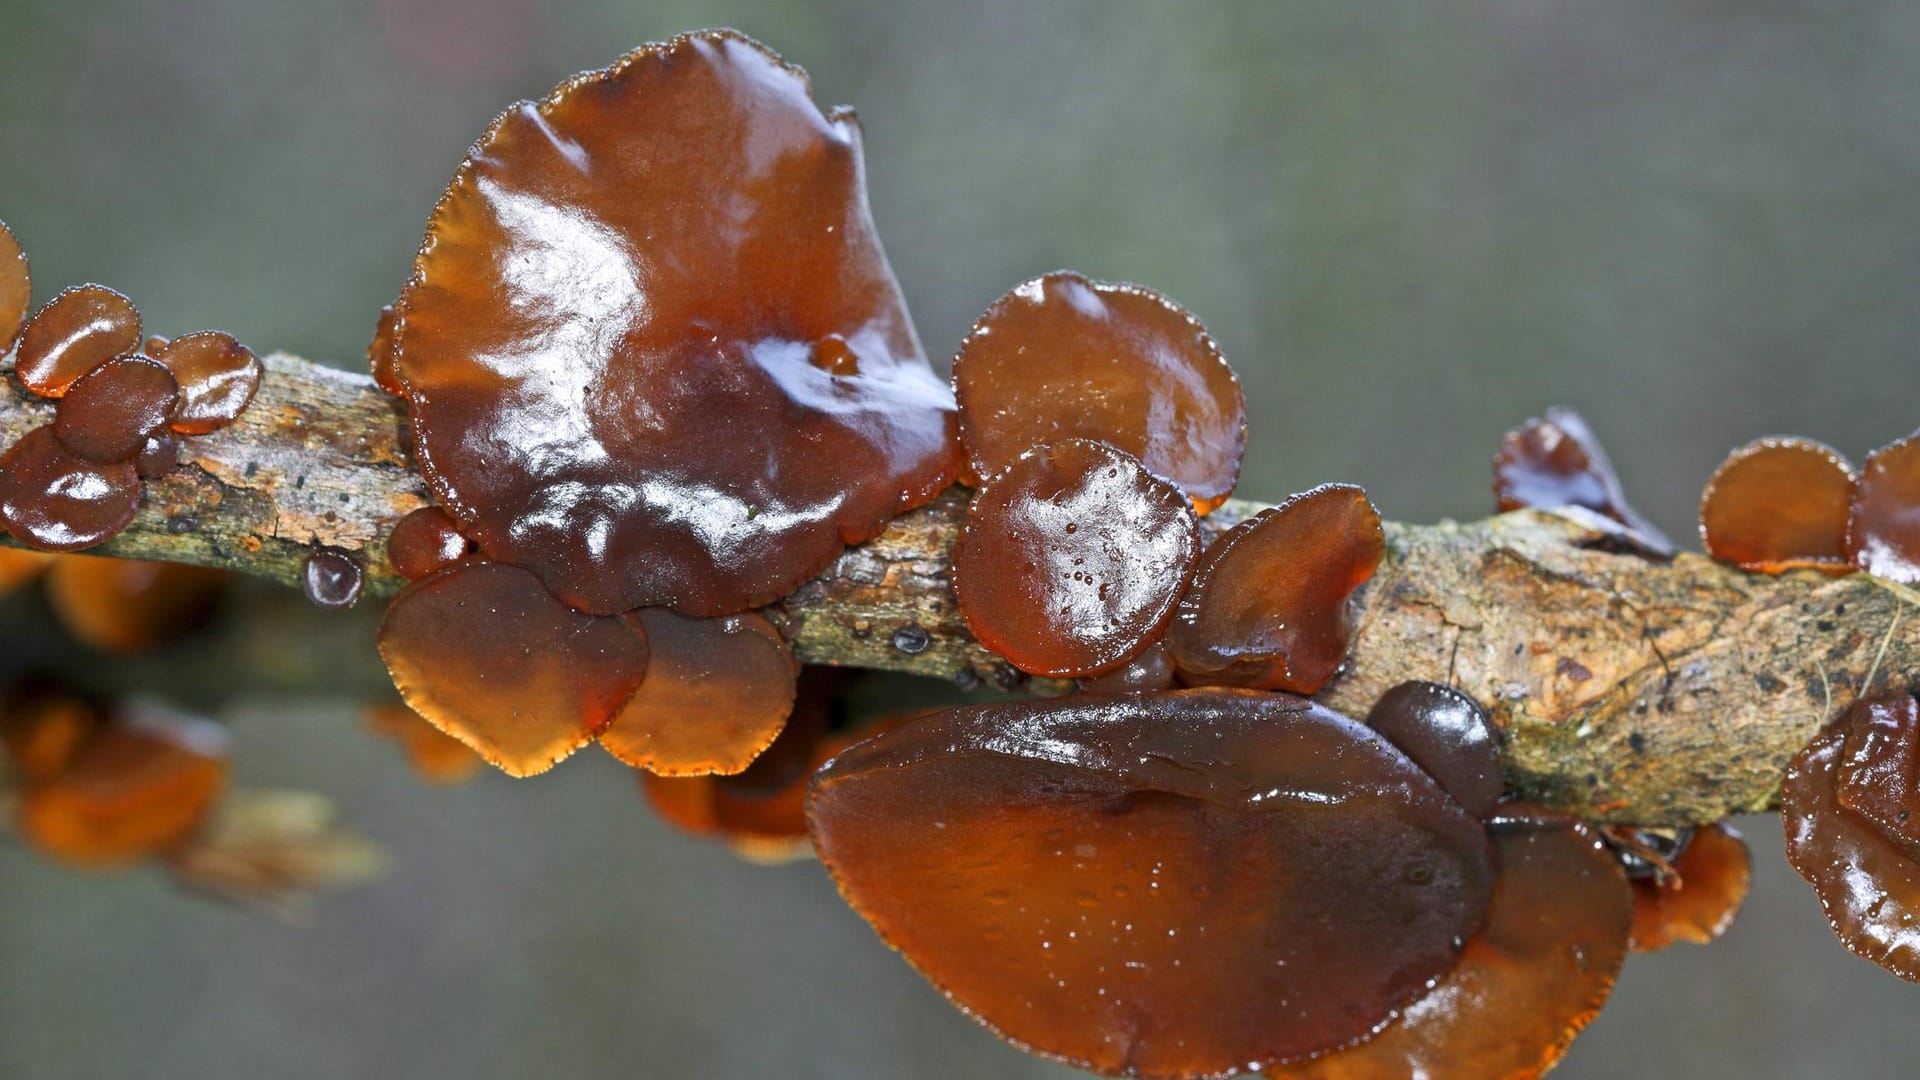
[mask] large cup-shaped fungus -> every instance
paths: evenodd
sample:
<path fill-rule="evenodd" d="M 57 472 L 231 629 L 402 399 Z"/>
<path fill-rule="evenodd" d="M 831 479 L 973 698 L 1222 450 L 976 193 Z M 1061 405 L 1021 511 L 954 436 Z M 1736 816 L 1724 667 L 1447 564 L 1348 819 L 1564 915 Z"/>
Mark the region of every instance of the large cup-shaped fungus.
<path fill-rule="evenodd" d="M 953 589 L 970 629 L 982 643 L 1027 673 L 1066 677 L 1095 675 L 1119 666 L 1157 637 L 1168 621 L 1200 551 L 1197 523 L 1189 502 L 1178 489 L 1152 475 L 1137 460 L 1105 443 L 1071 439 L 1032 449 L 1004 469 L 972 500 L 963 534 L 953 550 Z"/>
<path fill-rule="evenodd" d="M 397 319 L 395 369 L 409 401 L 418 459 L 435 495 L 490 558 L 528 567 L 569 604 L 599 615 L 659 604 L 693 615 L 726 615 L 775 600 L 951 482 L 960 469 L 952 394 L 928 366 L 869 218 L 857 124 L 849 112 L 824 113 L 812 102 L 805 74 L 743 36 L 715 30 L 640 49 L 607 69 L 572 78 L 541 102 L 513 105 L 480 138 L 434 211 Z"/>
<path fill-rule="evenodd" d="M 172 563 L 113 559 L 79 555 L 59 556 L 46 575 L 47 598 L 65 630 L 93 649 L 108 652 L 133 652 L 165 644 L 206 624 L 230 578 L 226 571 Z"/>
<path fill-rule="evenodd" d="M 1700 511 L 1701 533 L 1708 555 L 1757 572 L 1776 573 L 1812 567 L 1830 573 L 1849 572 L 1847 528 L 1856 479 L 1852 466 L 1837 451 L 1811 439 L 1769 436 L 1734 450 L 1710 479 L 1703 493 Z"/>
<path fill-rule="evenodd" d="M 816 775 L 808 807 L 816 845 L 847 898 L 895 948 L 962 1007 L 1014 1043 L 1100 1073 L 1168 1077 L 1207 1076 L 1281 1063 L 1365 1039 L 1454 964 L 1456 947 L 1482 923 L 1493 875 L 1487 835 L 1429 776 L 1372 731 L 1301 698 L 1240 690 L 1194 690 L 1002 703 L 937 712 L 847 750 Z"/>
<path fill-rule="evenodd" d="M 1633 879 L 1635 897 L 1631 947 L 1636 952 L 1657 952 L 1679 942 L 1705 945 L 1720 937 L 1732 924 L 1748 892 L 1751 879 L 1751 856 L 1740 833 L 1724 822 L 1694 829 L 1681 850 L 1660 871 Z"/>
<path fill-rule="evenodd" d="M 26 320 L 31 301 L 31 279 L 29 263 L 16 237 L 4 221 L 0 221 L 0 356 L 10 351 Z"/>
<path fill-rule="evenodd" d="M 1861 570 L 1907 585 L 1920 584 L 1920 432 L 1873 452 L 1867 457 L 1854 490 L 1847 533 L 1847 550 L 1853 564 Z"/>
<path fill-rule="evenodd" d="M 1575 505 L 1602 515 L 1623 526 L 1625 538 L 1650 554 L 1670 557 L 1675 550 L 1671 540 L 1627 502 L 1621 484 L 1602 445 L 1582 416 L 1568 408 L 1549 408 L 1544 418 L 1534 418 L 1506 434 L 1493 463 L 1494 491 L 1500 513 L 1524 508 L 1551 509 Z"/>
<path fill-rule="evenodd" d="M 164 431 L 180 404 L 180 387 L 167 368 L 143 355 L 114 358 L 75 380 L 58 404 L 53 428 L 63 445 L 89 462 L 108 464 L 131 461 L 141 453 L 148 439 Z"/>
<path fill-rule="evenodd" d="M 73 382 L 112 358 L 136 353 L 141 344 L 141 323 L 138 311 L 127 297 L 105 286 L 89 284 L 66 289 L 37 311 L 21 333 L 15 360 L 15 374 L 27 389 L 44 397 L 61 397 Z"/>
<path fill-rule="evenodd" d="M 45 551 L 72 551 L 97 545 L 124 529 L 138 509 L 142 485 L 133 461 L 96 465 L 68 449 L 57 436 L 52 424 L 30 430 L 0 457 L 0 525 L 24 546 Z"/>
<path fill-rule="evenodd" d="M 1474 700 L 1451 686 L 1412 680 L 1389 689 L 1376 703 L 1366 718 L 1367 724 L 1438 781 L 1471 815 L 1484 820 L 1491 815 L 1503 792 L 1496 737 L 1488 717 Z"/>
<path fill-rule="evenodd" d="M 749 613 L 706 619 L 685 617 L 663 608 L 647 608 L 629 615 L 644 629 L 649 651 L 645 680 L 598 737 L 603 748 L 628 765 L 671 776 L 739 773 L 776 740 L 794 703 L 798 667 L 777 629 L 761 615 Z"/>
<path fill-rule="evenodd" d="M 256 393 L 262 376 L 262 366 L 251 351 L 228 334 L 220 331 L 202 331 L 173 338 L 158 345 L 151 356 L 173 374 L 180 388 L 180 406 L 169 422 L 176 433 L 192 436 L 207 434 L 229 425 L 242 413 Z"/>

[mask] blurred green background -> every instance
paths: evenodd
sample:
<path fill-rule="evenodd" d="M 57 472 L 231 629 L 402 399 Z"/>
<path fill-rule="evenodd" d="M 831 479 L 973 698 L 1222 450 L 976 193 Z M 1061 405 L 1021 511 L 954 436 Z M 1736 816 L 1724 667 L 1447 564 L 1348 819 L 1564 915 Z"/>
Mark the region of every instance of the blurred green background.
<path fill-rule="evenodd" d="M 1393 518 L 1477 517 L 1489 509 L 1487 459 L 1504 429 L 1553 402 L 1582 408 L 1606 440 L 1636 502 L 1675 535 L 1689 535 L 1698 488 L 1728 447 L 1765 432 L 1808 433 L 1856 457 L 1920 424 L 1914 381 L 1920 317 L 1920 6 L 1895 2 L 1068 3 L 379 0 L 323 3 L 0 0 L 0 211 L 30 251 L 40 292 L 95 279 L 129 292 L 161 333 L 218 325 L 254 344 L 357 366 L 376 311 L 401 282 L 428 209 L 467 145 L 499 108 L 647 40 L 706 25 L 737 25 L 812 70 L 821 101 L 854 103 L 865 119 L 874 210 L 929 347 L 943 359 L 981 308 L 1019 279 L 1060 266 L 1151 285 L 1191 305 L 1220 339 L 1245 381 L 1253 429 L 1242 494 L 1269 499 L 1334 478 L 1362 483 Z M 1042 1077 L 1068 1074 L 1002 1047 L 941 1001 L 841 906 L 817 866 L 757 869 L 664 831 L 639 803 L 627 772 L 593 753 L 535 782 L 490 777 L 453 792 L 420 787 L 391 748 L 360 732 L 343 688 L 376 684 L 369 611 L 328 620 L 285 596 L 254 592 L 257 623 L 160 666 L 234 725 L 240 782 L 308 787 L 334 796 L 397 860 L 385 881 L 326 902 L 304 929 L 180 894 L 157 876 L 84 877 L 0 848 L 0 1077 Z M 1721 945 L 1634 959 L 1608 1009 L 1558 1076 L 1910 1077 L 1920 1046 L 1920 992 L 1843 952 L 1782 860 L 1776 820 L 1751 819 L 1759 880 L 1746 915 Z M 41 648 L 53 633 L 29 598 L 0 611 L 9 650 Z M 203 671 L 331 686 L 309 694 L 228 692 Z"/>

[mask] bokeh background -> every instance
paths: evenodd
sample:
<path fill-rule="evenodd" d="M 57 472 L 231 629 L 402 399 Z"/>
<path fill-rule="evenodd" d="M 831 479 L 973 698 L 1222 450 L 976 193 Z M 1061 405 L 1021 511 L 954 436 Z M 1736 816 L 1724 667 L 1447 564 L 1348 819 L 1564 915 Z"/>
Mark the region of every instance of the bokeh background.
<path fill-rule="evenodd" d="M 1479 0 L 1464 3 L 700 2 L 693 0 L 375 0 L 314 4 L 226 0 L 0 0 L 0 212 L 28 247 L 42 291 L 89 279 L 123 288 L 163 333 L 219 325 L 253 344 L 357 366 L 376 313 L 402 279 L 428 209 L 465 148 L 499 108 L 643 42 L 705 25 L 738 25 L 811 69 L 821 101 L 855 103 L 865 120 L 874 211 L 930 349 L 944 359 L 979 310 L 1019 279 L 1059 266 L 1155 286 L 1194 308 L 1242 374 L 1253 420 L 1242 494 L 1271 499 L 1327 479 L 1358 481 L 1397 519 L 1476 518 L 1489 508 L 1486 461 L 1503 430 L 1550 403 L 1582 408 L 1606 440 L 1635 500 L 1674 535 L 1689 535 L 1699 486 L 1729 447 L 1765 432 L 1804 432 L 1856 456 L 1920 425 L 1915 379 L 1920 327 L 1920 6 L 1904 3 Z M 654 823 L 624 770 L 592 752 L 541 780 L 427 789 L 355 722 L 357 688 L 378 687 L 368 611 L 328 619 L 269 589 L 245 597 L 253 622 L 156 662 L 100 670 L 102 679 L 150 679 L 233 722 L 240 782 L 319 789 L 394 854 L 385 880 L 325 902 L 303 928 L 180 893 L 156 875 L 81 876 L 0 846 L 0 1077 L 1049 1077 L 1069 1074 L 1006 1049 L 949 1008 L 842 907 L 818 867 L 752 868 Z M 1743 919 L 1720 945 L 1632 960 L 1612 1004 L 1560 1070 L 1565 1077 L 1909 1077 L 1920 1048 L 1920 992 L 1843 953 L 1781 858 L 1777 821 L 1751 819 L 1759 882 Z M 61 647 L 32 596 L 0 608 L 0 647 L 14 654 Z"/>

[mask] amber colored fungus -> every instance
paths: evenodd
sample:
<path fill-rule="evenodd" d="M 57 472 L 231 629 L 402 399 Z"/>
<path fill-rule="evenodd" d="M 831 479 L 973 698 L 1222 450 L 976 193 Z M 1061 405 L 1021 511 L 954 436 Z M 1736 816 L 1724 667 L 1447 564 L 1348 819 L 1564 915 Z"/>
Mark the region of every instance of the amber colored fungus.
<path fill-rule="evenodd" d="M 647 608 L 632 614 L 644 629 L 650 654 L 645 681 L 598 738 L 605 749 L 627 765 L 670 776 L 739 773 L 775 741 L 793 706 L 798 668 L 779 633 L 762 615 L 750 613 L 707 619 L 684 617 L 663 608 Z"/>
<path fill-rule="evenodd" d="M 1847 532 L 1847 550 L 1853 564 L 1862 570 L 1902 584 L 1920 585 L 1920 432 L 1875 451 L 1867 457 L 1854 491 Z"/>
<path fill-rule="evenodd" d="M 9 351 L 25 323 L 31 300 L 31 280 L 29 263 L 17 239 L 5 222 L 0 222 L 0 356 Z"/>
<path fill-rule="evenodd" d="M 176 847 L 198 827 L 224 786 L 227 774 L 223 730 L 207 721 L 143 716 L 109 723 L 87 739 L 69 764 L 52 778 L 25 786 L 15 814 L 21 837 L 41 852 L 68 863 L 99 868 L 117 866 Z"/>
<path fill-rule="evenodd" d="M 1164 641 L 1155 641 L 1122 665 L 1103 674 L 1078 680 L 1078 690 L 1091 693 L 1130 693 L 1170 689 L 1174 686 L 1176 671 L 1171 654 Z"/>
<path fill-rule="evenodd" d="M 1659 951 L 1679 942 L 1706 945 L 1719 937 L 1732 924 L 1749 890 L 1752 860 L 1740 833 L 1724 822 L 1696 829 L 1687 844 L 1670 863 L 1670 873 L 1633 880 L 1635 902 L 1630 946 L 1637 952 Z"/>
<path fill-rule="evenodd" d="M 47 597 L 60 622 L 72 636 L 93 649 L 108 652 L 133 652 L 168 643 L 205 625 L 230 580 L 225 571 L 179 564 L 69 555 L 57 560 L 46 575 Z"/>
<path fill-rule="evenodd" d="M 0 595 L 4 595 L 34 581 L 47 567 L 54 557 L 44 553 L 0 546 Z"/>
<path fill-rule="evenodd" d="M 1848 570 L 1847 525 L 1855 483 L 1854 470 L 1839 453 L 1821 443 L 1802 438 L 1772 437 L 1754 441 L 1734 451 L 1709 480 L 1703 495 L 1700 513 L 1702 537 L 1708 554 L 1750 570 L 1772 573 L 1811 567 L 1839 573 Z"/>
<path fill-rule="evenodd" d="M 1605 450 L 1584 419 L 1572 409 L 1551 408 L 1544 418 L 1535 418 L 1507 433 L 1494 460 L 1494 491 L 1500 513 L 1525 508 L 1550 509 L 1575 505 L 1606 516 L 1624 527 L 1635 541 L 1652 553 L 1670 556 L 1675 550 L 1671 540 L 1629 505 Z"/>
<path fill-rule="evenodd" d="M 734 32 L 705 32 L 637 50 L 609 69 L 571 79 L 542 102 L 513 105 L 483 136 L 436 208 L 400 310 L 396 370 L 409 398 L 418 459 L 439 501 L 490 558 L 527 566 L 573 606 L 602 615 L 661 604 L 691 615 L 724 615 L 773 601 L 826 567 L 846 545 L 876 536 L 893 517 L 933 498 L 960 471 L 953 397 L 925 360 L 868 214 L 857 124 L 849 113 L 824 114 L 812 103 L 805 74 Z"/>
<path fill-rule="evenodd" d="M 1387 690 L 1366 717 L 1367 724 L 1427 772 L 1472 815 L 1485 820 L 1492 812 L 1503 791 L 1497 740 L 1488 717 L 1474 700 L 1455 688 L 1429 682 L 1409 681 Z"/>
<path fill-rule="evenodd" d="M 437 506 L 425 506 L 405 514 L 394 526 L 387 538 L 386 547 L 389 563 L 400 576 L 409 580 L 415 580 L 453 564 L 469 554 L 470 546 L 449 516 Z"/>
<path fill-rule="evenodd" d="M 24 691 L 14 689 L 0 707 L 0 747 L 4 747 L 9 768 L 20 781 L 31 783 L 56 777 L 74 761 L 80 750 L 104 722 L 100 711 L 87 701 L 65 692 L 37 689 Z"/>
<path fill-rule="evenodd" d="M 204 435 L 220 429 L 237 419 L 254 397 L 262 376 L 262 366 L 253 353 L 230 335 L 220 331 L 204 331 L 173 338 L 157 349 L 152 357 L 173 373 L 180 387 L 181 404 L 171 423 L 174 431 L 184 435 Z"/>
<path fill-rule="evenodd" d="M 162 432 L 146 439 L 134 460 L 136 473 L 142 480 L 150 480 L 164 476 L 172 470 L 177 462 L 180 449 L 180 438 L 170 432 Z"/>
<path fill-rule="evenodd" d="M 1905 845 L 1916 858 L 1920 858 L 1920 706 L 1912 695 L 1905 693 L 1885 696 L 1855 710 L 1849 718 L 1835 777 L 1837 798 L 1841 806 L 1867 820 L 1888 840 Z"/>
<path fill-rule="evenodd" d="M 318 547 L 302 563 L 302 590 L 309 602 L 322 609 L 337 610 L 353 606 L 359 598 L 365 582 L 364 570 L 355 556 L 345 550 L 333 547 Z"/>
<path fill-rule="evenodd" d="M 1625 959 L 1633 895 L 1612 856 L 1590 829 L 1578 823 L 1517 822 L 1493 828 L 1500 869 L 1484 928 L 1469 941 L 1454 968 L 1385 1030 L 1366 1044 L 1270 1075 L 1309 1080 L 1402 1080 L 1406 1077 L 1535 1079 L 1550 1070 L 1604 1004 Z"/>
<path fill-rule="evenodd" d="M 1813 887 L 1837 936 L 1848 949 L 1905 979 L 1920 982 L 1920 849 L 1884 831 L 1870 818 L 1843 805 L 1838 786 L 1850 730 L 1863 725 L 1884 723 L 1913 724 L 1914 704 L 1905 693 L 1857 701 L 1841 719 L 1822 730 L 1790 763 L 1780 794 L 1788 860 Z M 1885 797 L 1916 810 L 1915 779 L 1910 771 Z"/>
<path fill-rule="evenodd" d="M 645 635 L 628 619 L 583 615 L 558 600 L 527 570 L 502 564 L 464 563 L 408 585 L 388 607 L 379 632 L 379 648 L 390 676 L 410 707 L 511 776 L 541 773 L 592 740 L 633 694 L 648 666 Z"/>
<path fill-rule="evenodd" d="M 1177 489 L 1152 475 L 1130 456 L 1104 443 L 1074 438 L 1034 449 L 1015 460 L 974 497 L 952 556 L 954 591 L 968 626 L 981 643 L 1030 674 L 1070 677 L 1096 674 L 1118 667 L 1161 632 L 1171 615 L 1200 551 L 1196 518 L 1187 499 Z"/>
<path fill-rule="evenodd" d="M 17 377 L 28 390 L 46 397 L 61 397 L 75 380 L 114 357 L 134 354 L 141 345 L 140 315 L 130 300 L 118 292 L 100 285 L 81 285 L 63 291 L 34 314 L 22 332 L 15 360 Z"/>
<path fill-rule="evenodd" d="M 1351 593 L 1372 576 L 1386 551 L 1379 515 L 1358 486 L 1329 483 L 1294 496 L 1240 524 L 1217 538 L 1203 555 L 1166 637 L 1184 682 L 1192 684 L 1239 685 L 1313 694 L 1339 672 L 1353 636 Z"/>
<path fill-rule="evenodd" d="M 405 390 L 395 370 L 395 339 L 398 315 L 395 305 L 389 304 L 382 307 L 376 326 L 375 333 L 368 346 L 366 354 L 371 374 L 378 386 L 385 391 L 396 396 L 405 397 Z"/>
<path fill-rule="evenodd" d="M 142 485 L 132 462 L 104 465 L 90 463 L 62 445 L 50 424 L 27 432 L 0 459 L 0 523 L 22 545 L 40 550 L 69 551 L 97 545 L 127 527 L 137 509 Z"/>
<path fill-rule="evenodd" d="M 400 747 L 415 775 L 429 783 L 449 785 L 468 781 L 484 764 L 483 759 L 460 741 L 444 733 L 405 705 L 377 705 L 368 707 L 363 714 L 363 724 L 370 730 L 392 740 Z"/>
<path fill-rule="evenodd" d="M 75 380 L 58 404 L 54 424 L 55 433 L 69 450 L 94 463 L 108 464 L 130 461 L 139 455 L 148 439 L 165 428 L 180 402 L 179 388 L 167 368 L 141 355 L 113 359 Z"/>
<path fill-rule="evenodd" d="M 1415 765 L 1369 729 L 1303 699 L 1234 689 L 1011 702 L 938 712 L 845 751 L 816 776 L 808 807 L 816 845 L 850 903 L 951 999 L 1015 1044 L 1101 1073 L 1167 1077 L 1203 1076 L 1283 1062 L 1366 1038 L 1454 964 L 1456 945 L 1480 926 L 1494 876 L 1487 833 Z"/>

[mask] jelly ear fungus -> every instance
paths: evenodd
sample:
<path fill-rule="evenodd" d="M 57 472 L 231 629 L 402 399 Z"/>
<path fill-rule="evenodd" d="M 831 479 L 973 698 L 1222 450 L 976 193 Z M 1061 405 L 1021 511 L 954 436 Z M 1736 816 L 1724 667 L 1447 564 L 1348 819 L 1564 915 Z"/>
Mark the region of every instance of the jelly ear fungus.
<path fill-rule="evenodd" d="M 1867 457 L 1853 493 L 1846 536 L 1846 549 L 1854 565 L 1861 570 L 1906 585 L 1920 584 L 1920 432 L 1881 448 Z"/>
<path fill-rule="evenodd" d="M 1582 416 L 1568 408 L 1550 408 L 1543 418 L 1535 418 L 1507 433 L 1493 462 L 1494 491 L 1500 513 L 1524 508 L 1549 509 L 1576 505 L 1608 518 L 1623 529 L 1623 538 L 1648 555 L 1665 559 L 1676 552 L 1671 540 L 1627 502 L 1624 491 L 1605 450 Z"/>
<path fill-rule="evenodd" d="M 15 235 L 4 222 L 0 222 L 0 356 L 11 350 L 26 320 L 31 301 L 31 277 L 29 263 Z"/>
<path fill-rule="evenodd" d="M 1837 574 L 1849 571 L 1847 534 L 1856 476 L 1848 461 L 1829 446 L 1803 438 L 1772 437 L 1757 440 L 1735 450 L 1711 477 L 1703 493 L 1700 511 L 1701 534 L 1708 554 L 1750 570 L 1772 573 L 1807 567 Z"/>

